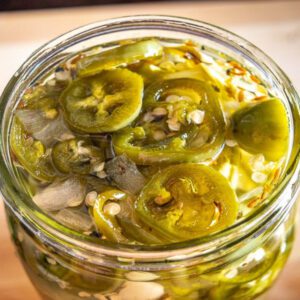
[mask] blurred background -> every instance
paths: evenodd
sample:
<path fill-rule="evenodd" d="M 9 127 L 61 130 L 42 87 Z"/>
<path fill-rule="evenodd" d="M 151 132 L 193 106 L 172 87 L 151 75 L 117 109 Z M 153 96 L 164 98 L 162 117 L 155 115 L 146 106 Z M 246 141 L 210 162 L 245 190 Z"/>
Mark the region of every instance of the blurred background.
<path fill-rule="evenodd" d="M 166 14 L 187 17 L 212 23 L 237 33 L 252 42 L 272 57 L 287 74 L 300 93 L 300 0 L 242 0 L 230 1 L 222 0 L 216 1 L 208 0 L 172 1 L 150 0 L 146 1 L 132 0 L 0 0 L 0 94 L 10 78 L 19 67 L 33 51 L 49 40 L 65 32 L 88 23 L 110 18 L 138 14 Z M 39 299 L 31 284 L 26 276 L 18 259 L 15 254 L 9 235 L 4 216 L 3 204 L 0 198 L 0 257 L 1 261 L 0 276 L 0 300 L 35 300 Z M 298 230 L 295 247 L 286 267 L 280 277 L 277 283 L 263 299 L 268 300 L 300 300 L 300 230 Z"/>
<path fill-rule="evenodd" d="M 132 3 L 151 2 L 151 3 L 167 1 L 168 0 L 42 0 L 44 1 L 38 0 L 0 0 L 0 11 L 22 10 L 35 9 L 57 8 L 62 7 L 74 7 L 79 6 L 100 5 Z M 197 2 L 212 2 L 215 0 L 191 0 Z M 175 2 L 186 2 L 181 0 L 172 0 Z M 243 0 L 236 0 L 236 2 L 240 2 Z M 259 2 L 261 0 L 254 0 L 251 2 L 255 1 Z M 224 1 L 225 0 L 220 0 L 218 2 Z"/>
<path fill-rule="evenodd" d="M 36 0 L 0 0 L 0 11 L 14 10 L 37 9 L 53 8 L 64 7 L 71 7 L 82 6 L 97 5 L 118 4 L 125 3 L 154 2 L 161 2 L 167 0 L 108 0 L 42 0 L 44 1 Z M 179 1 L 181 0 L 174 0 Z M 193 0 L 196 1 L 198 0 Z"/>

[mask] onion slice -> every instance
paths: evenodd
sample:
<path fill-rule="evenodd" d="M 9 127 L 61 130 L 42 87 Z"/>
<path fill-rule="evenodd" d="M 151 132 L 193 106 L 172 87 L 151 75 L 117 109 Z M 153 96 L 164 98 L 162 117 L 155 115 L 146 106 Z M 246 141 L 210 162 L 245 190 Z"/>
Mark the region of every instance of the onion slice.
<path fill-rule="evenodd" d="M 70 130 L 69 130 L 65 124 L 61 115 L 58 116 L 58 117 L 53 120 L 49 121 L 47 125 L 43 127 L 40 131 L 33 133 L 33 137 L 41 141 L 44 145 L 48 146 L 49 145 L 55 141 L 64 139 L 63 138 L 63 136 L 67 136 L 70 137 L 74 136 Z"/>
<path fill-rule="evenodd" d="M 83 181 L 76 177 L 73 177 L 61 182 L 58 181 L 54 182 L 44 189 L 38 193 L 33 197 L 33 201 L 43 210 L 51 212 L 56 211 L 63 209 L 67 207 L 74 207 L 80 205 L 83 201 L 85 197 L 86 191 L 86 185 Z"/>
<path fill-rule="evenodd" d="M 143 187 L 145 183 L 145 178 L 141 172 L 139 171 L 134 162 L 129 159 L 126 155 L 121 155 L 114 158 L 105 164 L 105 169 L 107 174 L 110 178 L 120 189 L 128 191 L 133 194 L 137 194 Z"/>
<path fill-rule="evenodd" d="M 91 231 L 93 227 L 93 223 L 91 218 L 88 214 L 83 212 L 83 211 L 67 208 L 61 210 L 53 215 L 54 220 L 55 219 L 62 224 L 76 231 L 85 232 Z"/>
<path fill-rule="evenodd" d="M 54 119 L 49 119 L 45 118 L 41 112 L 37 110 L 22 109 L 16 111 L 16 116 L 20 121 L 24 127 L 27 132 L 31 134 L 36 139 L 42 142 L 45 146 L 49 146 L 55 141 L 63 139 L 64 135 L 69 137 L 74 135 L 72 133 L 65 124 L 61 115 L 60 115 Z"/>
<path fill-rule="evenodd" d="M 42 113 L 40 111 L 36 110 L 23 109 L 19 109 L 18 111 L 17 109 L 15 114 L 16 116 L 20 121 L 24 127 L 25 130 L 30 133 L 35 133 L 39 131 L 46 126 L 49 122 L 50 121 L 45 118 L 44 118 Z"/>

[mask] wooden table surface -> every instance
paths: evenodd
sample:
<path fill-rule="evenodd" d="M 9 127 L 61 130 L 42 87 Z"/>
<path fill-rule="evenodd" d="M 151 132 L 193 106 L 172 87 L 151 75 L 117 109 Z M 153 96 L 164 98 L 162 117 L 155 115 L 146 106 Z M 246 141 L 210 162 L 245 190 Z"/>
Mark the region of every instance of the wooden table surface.
<path fill-rule="evenodd" d="M 0 92 L 17 68 L 35 48 L 50 39 L 70 29 L 95 21 L 113 17 L 135 14 L 167 14 L 188 17 L 213 23 L 228 29 L 248 39 L 269 54 L 282 68 L 288 75 L 299 92 L 300 90 L 300 1 L 270 1 L 264 2 L 256 1 L 248 2 L 244 1 L 236 2 L 218 1 L 220 2 L 178 2 L 108 6 L 68 9 L 4 13 L 0 13 Z M 39 299 L 31 284 L 27 278 L 17 258 L 9 236 L 4 216 L 3 205 L 0 204 L 0 300 L 35 300 Z M 270 290 L 265 298 L 269 300 L 300 300 L 300 238 L 298 233 L 295 247 L 286 267 L 274 287 Z"/>

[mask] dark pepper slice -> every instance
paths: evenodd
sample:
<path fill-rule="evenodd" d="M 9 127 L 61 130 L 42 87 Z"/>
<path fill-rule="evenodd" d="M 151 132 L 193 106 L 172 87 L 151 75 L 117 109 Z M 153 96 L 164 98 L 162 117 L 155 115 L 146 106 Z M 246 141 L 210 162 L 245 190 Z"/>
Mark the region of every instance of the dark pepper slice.
<path fill-rule="evenodd" d="M 53 181 L 56 175 L 53 167 L 50 161 L 49 157 L 46 153 L 46 149 L 42 142 L 36 140 L 32 137 L 26 133 L 20 121 L 15 117 L 12 127 L 10 137 L 10 143 L 12 151 L 22 165 L 31 175 L 37 179 L 44 181 Z"/>
<path fill-rule="evenodd" d="M 152 57 L 160 56 L 163 52 L 163 48 L 157 41 L 153 40 L 149 40 L 147 41 L 141 41 L 136 43 L 120 46 L 104 52 L 94 55 L 83 58 L 78 61 L 77 68 L 77 72 L 80 77 L 84 77 L 94 75 L 100 73 L 101 71 L 111 69 L 119 66 L 125 64 L 130 64 L 135 62 L 141 60 Z"/>
<path fill-rule="evenodd" d="M 120 129 L 130 124 L 138 115 L 142 106 L 143 84 L 142 78 L 137 74 L 125 69 L 115 69 L 117 70 L 105 71 L 98 75 L 82 79 L 74 80 L 66 90 L 62 94 L 60 99 L 66 120 L 72 128 L 81 132 L 92 133 L 112 132 Z"/>
<path fill-rule="evenodd" d="M 105 191 L 99 194 L 94 205 L 90 210 L 99 232 L 111 241 L 122 243 L 136 243 L 159 244 L 163 243 L 161 237 L 153 234 L 140 224 L 139 220 L 136 218 L 132 201 L 129 195 L 119 190 L 115 189 Z"/>
<path fill-rule="evenodd" d="M 93 164 L 94 163 L 100 162 L 104 161 L 104 155 L 102 150 L 92 145 L 92 144 L 87 141 L 76 138 L 68 140 L 59 142 L 55 144 L 52 150 L 52 159 L 55 166 L 60 172 L 65 173 L 73 173 L 85 175 L 91 173 Z"/>
<path fill-rule="evenodd" d="M 58 103 L 58 99 L 60 94 L 63 89 L 63 87 L 58 86 L 60 87 L 45 85 L 39 85 L 31 88 L 26 91 L 23 96 L 20 102 L 20 105 L 22 108 L 35 109 L 43 110 L 56 108 Z"/>
<path fill-rule="evenodd" d="M 167 115 L 161 121 L 148 123 L 137 121 L 138 126 L 133 128 L 129 127 L 113 135 L 113 143 L 117 154 L 124 153 L 137 164 L 150 164 L 156 162 L 164 163 L 185 162 L 202 162 L 214 158 L 222 150 L 224 142 L 224 119 L 219 102 L 219 95 L 210 85 L 202 81 L 191 79 L 174 79 L 161 82 L 156 82 L 147 88 L 144 100 L 144 111 L 151 110 L 158 107 L 163 108 L 167 108 L 171 105 L 179 109 L 178 120 L 182 119 L 182 125 L 180 130 L 176 132 L 170 132 L 171 134 L 161 141 L 155 141 L 149 137 L 158 125 L 166 132 Z M 202 110 L 205 114 L 204 120 L 199 124 L 183 123 L 186 113 L 195 110 Z M 179 97 L 184 97 L 188 100 L 179 100 L 174 103 L 166 100 L 168 95 L 175 95 Z"/>
<path fill-rule="evenodd" d="M 97 227 L 102 234 L 111 241 L 121 242 L 124 243 L 128 242 L 128 240 L 122 233 L 122 229 L 118 223 L 114 214 L 106 210 L 107 205 L 111 203 L 116 203 L 117 207 L 121 207 L 117 202 L 124 200 L 127 196 L 127 194 L 119 190 L 108 190 L 98 195 L 98 197 L 92 210 L 92 214 L 95 221 Z"/>
<path fill-rule="evenodd" d="M 135 204 L 136 211 L 145 223 L 160 234 L 164 234 L 166 237 L 171 238 L 173 242 L 196 238 L 219 231 L 233 224 L 237 218 L 238 206 L 235 194 L 225 178 L 215 170 L 207 166 L 196 164 L 181 164 L 171 166 L 163 170 L 152 178 L 149 183 L 145 186 Z"/>
<path fill-rule="evenodd" d="M 276 161 L 278 160 L 287 153 L 289 140 L 289 122 L 286 109 L 283 104 L 279 99 L 274 98 L 254 105 L 249 105 L 236 112 L 233 116 L 233 134 L 240 147 L 249 152 L 254 154 L 261 153 L 264 155 L 267 160 Z"/>

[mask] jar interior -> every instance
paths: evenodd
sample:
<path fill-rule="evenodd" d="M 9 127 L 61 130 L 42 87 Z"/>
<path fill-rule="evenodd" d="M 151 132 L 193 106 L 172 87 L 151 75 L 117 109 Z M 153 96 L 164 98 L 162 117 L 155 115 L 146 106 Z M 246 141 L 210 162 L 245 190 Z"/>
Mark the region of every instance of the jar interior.
<path fill-rule="evenodd" d="M 204 25 L 196 28 L 192 21 L 189 25 L 175 21 L 158 24 L 154 21 L 142 23 L 134 20 L 125 26 L 118 23 L 111 25 L 105 23 L 98 26 L 92 26 L 76 30 L 53 41 L 37 52 L 23 65 L 12 80 L 11 85 L 14 85 L 14 94 L 7 97 L 9 101 L 4 109 L 3 128 L 3 154 L 9 174 L 18 190 L 24 191 L 24 178 L 13 166 L 10 153 L 8 140 L 13 113 L 24 91 L 38 82 L 45 81 L 57 66 L 77 53 L 84 51 L 93 51 L 100 44 L 105 50 L 115 46 L 120 40 L 124 40 L 124 35 L 126 31 L 126 40 L 139 38 L 143 39 L 156 38 L 163 41 L 169 45 L 176 45 L 183 40 L 192 40 L 198 44 L 204 46 L 206 52 L 214 57 L 218 57 L 221 53 L 228 59 L 236 60 L 242 64 L 260 79 L 272 95 L 282 99 L 288 112 L 290 121 L 290 147 L 288 157 L 280 184 L 267 201 L 252 212 L 239 220 L 236 226 L 252 218 L 274 201 L 276 193 L 285 185 L 288 179 L 286 172 L 290 166 L 289 162 L 294 144 L 294 119 L 291 104 L 292 99 L 286 90 L 282 88 L 283 81 L 279 81 L 279 77 L 273 76 L 261 52 L 243 40 L 229 34 L 218 28 L 214 30 Z M 22 204 L 35 211 L 38 218 L 44 218 L 43 213 L 33 205 L 30 198 L 22 193 Z M 51 219 L 46 218 L 51 225 L 55 226 L 64 232 L 73 232 Z M 87 239 L 76 233 L 80 238 Z M 90 240 L 95 242 L 95 238 Z"/>

